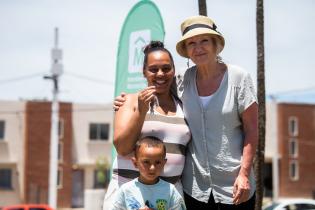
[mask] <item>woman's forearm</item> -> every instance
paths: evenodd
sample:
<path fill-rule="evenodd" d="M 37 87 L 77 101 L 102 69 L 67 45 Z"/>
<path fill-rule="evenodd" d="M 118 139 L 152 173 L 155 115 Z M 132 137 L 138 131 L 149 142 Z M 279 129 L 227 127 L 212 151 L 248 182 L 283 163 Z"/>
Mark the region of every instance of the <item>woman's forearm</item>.
<path fill-rule="evenodd" d="M 242 115 L 243 127 L 244 134 L 245 136 L 243 150 L 243 154 L 240 173 L 248 177 L 250 173 L 255 155 L 258 141 L 258 105 L 255 103 L 246 109 Z"/>
<path fill-rule="evenodd" d="M 114 144 L 118 154 L 122 155 L 126 155 L 132 152 L 134 148 L 134 146 L 140 135 L 143 124 L 145 118 L 145 114 L 142 114 L 137 111 L 134 111 L 129 118 L 119 117 L 115 118 L 114 140 Z"/>

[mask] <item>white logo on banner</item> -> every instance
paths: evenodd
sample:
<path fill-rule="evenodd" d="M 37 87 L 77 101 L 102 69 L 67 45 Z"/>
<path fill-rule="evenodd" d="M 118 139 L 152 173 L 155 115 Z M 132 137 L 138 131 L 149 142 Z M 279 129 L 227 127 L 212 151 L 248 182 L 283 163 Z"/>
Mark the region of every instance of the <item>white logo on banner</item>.
<path fill-rule="evenodd" d="M 151 31 L 149 30 L 144 30 L 140 31 L 136 31 L 130 34 L 129 43 L 129 53 L 128 72 L 131 73 L 137 73 L 142 72 L 143 62 L 144 57 L 143 50 L 144 46 L 150 42 L 151 38 Z"/>

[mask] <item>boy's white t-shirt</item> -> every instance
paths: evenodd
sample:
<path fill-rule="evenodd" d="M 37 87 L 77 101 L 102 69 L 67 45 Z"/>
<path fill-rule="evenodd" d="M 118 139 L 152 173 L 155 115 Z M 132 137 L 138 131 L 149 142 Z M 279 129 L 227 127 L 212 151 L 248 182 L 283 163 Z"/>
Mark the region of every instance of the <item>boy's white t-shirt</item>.
<path fill-rule="evenodd" d="M 185 204 L 183 199 L 173 184 L 171 184 L 160 179 L 158 183 L 151 185 L 146 185 L 142 183 L 137 178 L 133 180 L 122 185 L 113 201 L 112 205 L 109 210 L 137 210 L 142 207 L 147 206 L 150 208 L 158 210 L 186 210 Z"/>

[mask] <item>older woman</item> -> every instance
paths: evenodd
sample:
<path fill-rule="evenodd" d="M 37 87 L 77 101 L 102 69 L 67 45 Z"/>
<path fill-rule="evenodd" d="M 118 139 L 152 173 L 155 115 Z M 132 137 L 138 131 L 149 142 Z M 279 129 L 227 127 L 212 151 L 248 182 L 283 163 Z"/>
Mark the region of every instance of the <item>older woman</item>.
<path fill-rule="evenodd" d="M 183 104 L 185 116 L 192 134 L 192 141 L 188 147 L 182 179 L 187 209 L 250 209 L 254 209 L 255 197 L 255 183 L 252 165 L 258 138 L 257 114 L 258 110 L 256 95 L 250 75 L 239 67 L 223 63 L 218 55 L 224 49 L 225 41 L 214 22 L 206 16 L 193 16 L 185 20 L 181 26 L 182 36 L 176 47 L 177 51 L 181 56 L 191 59 L 196 65 L 191 67 L 185 72 L 181 97 Z"/>

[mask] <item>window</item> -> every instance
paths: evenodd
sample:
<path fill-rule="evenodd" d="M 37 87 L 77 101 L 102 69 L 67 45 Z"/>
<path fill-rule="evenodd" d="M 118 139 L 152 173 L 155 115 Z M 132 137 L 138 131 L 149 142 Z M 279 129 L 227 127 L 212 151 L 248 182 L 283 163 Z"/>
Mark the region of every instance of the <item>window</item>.
<path fill-rule="evenodd" d="M 0 189 L 12 189 L 12 171 L 11 169 L 7 169 L 3 168 L 1 169 L 0 170 Z"/>
<path fill-rule="evenodd" d="M 5 135 L 5 121 L 1 120 L 0 121 L 0 140 L 3 140 Z"/>
<path fill-rule="evenodd" d="M 58 145 L 58 161 L 61 162 L 63 161 L 63 142 L 59 142 Z"/>
<path fill-rule="evenodd" d="M 57 180 L 57 185 L 58 189 L 61 189 L 63 184 L 62 179 L 63 181 L 63 172 L 62 168 L 60 168 L 58 169 Z"/>
<path fill-rule="evenodd" d="M 289 135 L 292 136 L 297 136 L 298 134 L 298 121 L 297 117 L 289 117 Z"/>
<path fill-rule="evenodd" d="M 101 123 L 91 123 L 89 127 L 89 136 L 90 140 L 100 140 L 105 141 L 103 140 L 108 140 L 109 136 L 109 124 Z"/>
<path fill-rule="evenodd" d="M 110 171 L 109 169 L 105 169 L 103 170 L 95 170 L 94 173 L 94 188 L 97 189 L 103 189 L 107 187 L 109 183 L 110 179 L 109 180 L 110 176 Z"/>
<path fill-rule="evenodd" d="M 62 139 L 64 136 L 64 120 L 63 119 L 59 119 L 58 126 L 58 135 L 59 139 Z"/>
<path fill-rule="evenodd" d="M 315 209 L 315 205 L 313 204 L 297 204 L 297 210 L 310 210 Z"/>
<path fill-rule="evenodd" d="M 293 158 L 299 157 L 298 156 L 298 144 L 297 139 L 293 138 L 292 137 L 289 141 L 289 156 Z"/>
<path fill-rule="evenodd" d="M 295 181 L 299 179 L 299 175 L 298 162 L 297 160 L 291 160 L 289 164 L 289 175 L 291 180 Z"/>
<path fill-rule="evenodd" d="M 311 210 L 315 209 L 315 205 L 313 204 L 312 204 L 296 203 L 295 204 L 291 204 L 287 205 L 283 208 L 280 209 L 289 210 Z"/>

